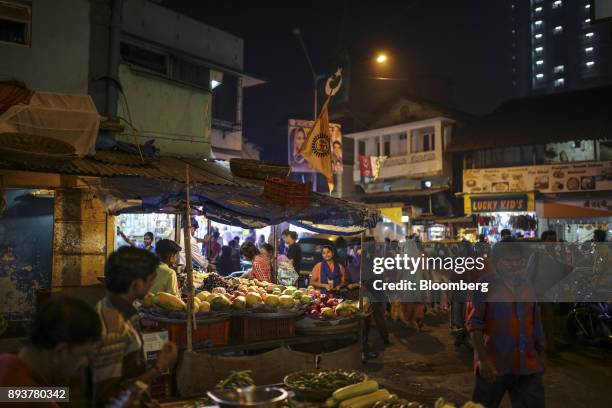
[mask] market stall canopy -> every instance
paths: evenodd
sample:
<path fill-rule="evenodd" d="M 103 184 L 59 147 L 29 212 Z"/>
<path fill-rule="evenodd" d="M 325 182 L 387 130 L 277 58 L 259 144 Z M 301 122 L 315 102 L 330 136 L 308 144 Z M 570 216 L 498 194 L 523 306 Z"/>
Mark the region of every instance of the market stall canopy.
<path fill-rule="evenodd" d="M 517 99 L 506 102 L 492 113 L 472 122 L 470 125 L 457 129 L 450 144 L 446 150 L 452 152 L 489 149 L 512 146 L 529 145 L 540 145 L 578 140 L 608 139 L 612 130 L 612 86 Z"/>
<path fill-rule="evenodd" d="M 31 91 L 12 83 L 0 83 L 0 137 L 2 141 L 0 149 L 4 154 L 36 155 L 40 157 L 83 157 L 88 154 L 93 154 L 100 121 L 99 115 L 90 96 L 86 95 Z"/>
<path fill-rule="evenodd" d="M 378 212 L 373 209 L 323 194 L 314 193 L 310 205 L 303 208 L 285 207 L 263 198 L 263 189 L 260 185 L 195 183 L 190 188 L 190 200 L 193 207 L 198 208 L 213 220 L 226 224 L 239 226 L 245 228 L 260 228 L 267 225 L 274 225 L 284 222 L 294 222 L 299 225 L 311 225 L 319 231 L 346 234 L 355 234 L 365 229 L 374 227 L 378 220 Z M 186 185 L 175 181 L 121 177 L 119 178 L 105 178 L 89 181 L 98 196 L 103 198 L 108 205 L 108 211 L 114 214 L 127 213 L 175 212 L 184 207 Z"/>

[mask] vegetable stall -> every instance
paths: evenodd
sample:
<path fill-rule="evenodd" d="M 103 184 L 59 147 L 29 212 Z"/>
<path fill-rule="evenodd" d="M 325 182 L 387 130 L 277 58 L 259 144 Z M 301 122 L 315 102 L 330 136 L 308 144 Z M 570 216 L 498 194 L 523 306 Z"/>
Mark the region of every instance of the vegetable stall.
<path fill-rule="evenodd" d="M 150 333 L 168 332 L 155 338 L 158 343 L 165 337 L 177 343 L 182 351 L 175 378 L 179 395 L 198 395 L 213 388 L 214 384 L 234 371 L 251 370 L 257 383 L 273 383 L 296 371 L 337 367 L 349 369 L 358 368 L 361 363 L 362 322 L 366 305 L 364 301 L 351 302 L 321 293 L 313 288 L 300 288 L 239 278 L 223 279 L 214 273 L 198 274 L 196 280 L 187 260 L 187 295 L 183 300 L 164 293 L 144 298 L 141 310 L 144 325 Z M 173 180 L 145 179 L 135 177 L 103 178 L 91 187 L 109 204 L 108 213 L 172 213 L 185 220 L 197 213 L 220 223 L 246 228 L 259 228 L 289 222 L 314 231 L 346 235 L 363 234 L 366 229 L 374 227 L 378 220 L 378 211 L 323 194 L 311 193 L 309 185 L 299 185 L 274 176 L 286 171 L 287 167 L 252 161 L 232 161 L 231 170 L 218 163 L 194 160 L 185 163 L 184 175 Z M 282 189 L 292 190 L 292 196 L 299 197 L 298 203 L 288 200 Z M 185 227 L 185 247 L 189 248 L 190 235 Z M 214 182 L 207 182 L 207 173 L 213 173 Z"/>

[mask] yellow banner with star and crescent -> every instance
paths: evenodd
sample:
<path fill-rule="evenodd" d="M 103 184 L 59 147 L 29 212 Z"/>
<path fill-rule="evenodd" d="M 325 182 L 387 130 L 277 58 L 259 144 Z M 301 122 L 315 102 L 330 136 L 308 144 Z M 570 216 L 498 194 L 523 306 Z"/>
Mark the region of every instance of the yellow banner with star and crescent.
<path fill-rule="evenodd" d="M 327 181 L 330 193 L 334 187 L 333 174 L 332 155 L 328 108 L 329 97 L 320 112 L 304 143 L 300 152 L 301 156 L 317 170 L 324 175 Z"/>

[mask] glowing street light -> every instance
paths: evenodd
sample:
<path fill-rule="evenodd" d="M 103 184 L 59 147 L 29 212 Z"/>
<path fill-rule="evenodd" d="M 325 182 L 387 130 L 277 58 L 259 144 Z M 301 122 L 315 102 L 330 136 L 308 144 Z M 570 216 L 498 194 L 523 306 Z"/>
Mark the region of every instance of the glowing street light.
<path fill-rule="evenodd" d="M 387 60 L 387 56 L 384 54 L 379 54 L 376 59 L 376 62 L 380 64 L 385 63 Z"/>

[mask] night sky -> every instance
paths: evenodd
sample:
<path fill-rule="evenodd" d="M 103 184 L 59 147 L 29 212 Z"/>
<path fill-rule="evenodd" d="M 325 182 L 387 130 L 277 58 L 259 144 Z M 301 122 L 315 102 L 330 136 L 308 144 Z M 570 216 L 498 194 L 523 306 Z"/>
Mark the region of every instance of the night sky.
<path fill-rule="evenodd" d="M 510 1 L 471 0 L 467 1 L 446 0 L 360 1 L 289 1 L 282 3 L 269 1 L 187 0 L 167 0 L 159 3 L 243 38 L 245 42 L 245 71 L 270 83 L 246 90 L 244 108 L 245 137 L 263 148 L 262 159 L 281 161 L 286 157 L 286 122 L 291 117 L 311 119 L 312 113 L 312 76 L 303 53 L 292 29 L 299 26 L 316 70 L 322 73 L 333 69 L 338 51 L 348 50 L 351 60 L 351 97 L 349 102 L 357 111 L 370 112 L 380 111 L 385 104 L 400 96 L 415 96 L 473 114 L 481 114 L 493 110 L 501 101 L 511 98 L 510 9 Z M 385 50 L 391 59 L 383 71 L 372 60 L 378 50 Z M 374 76 L 402 78 L 402 81 L 378 81 L 367 78 Z"/>

